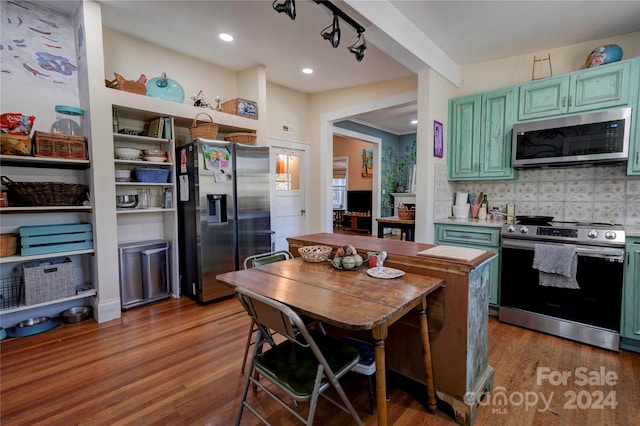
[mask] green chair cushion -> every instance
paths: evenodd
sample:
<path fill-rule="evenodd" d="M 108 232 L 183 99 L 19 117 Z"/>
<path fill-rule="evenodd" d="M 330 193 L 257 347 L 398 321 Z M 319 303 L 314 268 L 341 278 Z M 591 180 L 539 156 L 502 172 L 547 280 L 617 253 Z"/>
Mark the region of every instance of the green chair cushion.
<path fill-rule="evenodd" d="M 279 384 L 301 399 L 309 398 L 313 391 L 316 374 L 319 363 L 310 348 L 301 346 L 288 340 L 256 357 L 255 366 L 271 379 Z M 319 333 L 312 332 L 313 338 L 323 354 L 334 374 L 338 376 L 348 367 L 359 359 L 359 351 L 354 347 Z M 327 381 L 326 376 L 323 380 L 323 384 Z"/>

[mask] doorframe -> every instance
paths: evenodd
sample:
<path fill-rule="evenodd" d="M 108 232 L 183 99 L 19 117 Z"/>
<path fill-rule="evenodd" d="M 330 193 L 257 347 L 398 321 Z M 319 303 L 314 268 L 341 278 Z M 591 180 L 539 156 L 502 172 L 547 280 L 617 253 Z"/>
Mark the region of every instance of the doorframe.
<path fill-rule="evenodd" d="M 310 167 L 309 160 L 310 144 L 305 142 L 295 142 L 274 138 L 266 137 L 266 145 L 270 148 L 269 161 L 269 172 L 270 176 L 275 176 L 275 165 L 272 159 L 272 148 L 276 147 L 280 148 L 300 150 L 304 152 L 304 168 L 301 163 L 300 171 L 303 181 L 302 190 L 304 194 L 304 208 L 305 212 L 304 219 L 304 230 L 303 235 L 309 232 L 310 222 L 309 218 L 310 204 L 309 188 L 310 182 Z M 273 205 L 276 194 L 274 185 L 270 178 L 270 204 Z M 274 221 L 273 210 L 271 207 L 270 212 L 270 220 L 273 226 Z M 277 232 L 276 228 L 271 230 Z"/>
<path fill-rule="evenodd" d="M 333 126 L 333 135 L 343 136 L 352 139 L 362 140 L 373 144 L 374 148 L 374 171 L 372 179 L 372 193 L 371 230 L 373 236 L 377 236 L 377 232 L 376 219 L 380 217 L 380 201 L 381 181 L 380 177 L 381 173 L 381 150 L 382 140 L 381 138 L 358 132 L 341 128 L 339 127 Z"/>
<path fill-rule="evenodd" d="M 414 90 L 389 97 L 372 101 L 367 103 L 352 106 L 322 114 L 320 118 L 320 200 L 321 222 L 320 224 L 321 232 L 332 233 L 333 228 L 332 223 L 332 185 L 331 185 L 333 153 L 333 123 L 339 121 L 346 120 L 356 115 L 364 113 L 393 107 L 418 101 L 418 91 Z M 373 227 L 376 231 L 378 227 Z"/>

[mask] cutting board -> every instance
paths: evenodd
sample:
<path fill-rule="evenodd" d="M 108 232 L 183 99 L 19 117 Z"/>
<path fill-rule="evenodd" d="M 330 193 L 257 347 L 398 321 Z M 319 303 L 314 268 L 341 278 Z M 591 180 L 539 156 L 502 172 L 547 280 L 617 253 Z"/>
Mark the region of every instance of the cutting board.
<path fill-rule="evenodd" d="M 439 245 L 434 247 L 427 249 L 417 253 L 418 256 L 428 256 L 454 259 L 468 261 L 472 261 L 481 255 L 486 252 L 483 250 L 471 248 L 454 246 Z"/>

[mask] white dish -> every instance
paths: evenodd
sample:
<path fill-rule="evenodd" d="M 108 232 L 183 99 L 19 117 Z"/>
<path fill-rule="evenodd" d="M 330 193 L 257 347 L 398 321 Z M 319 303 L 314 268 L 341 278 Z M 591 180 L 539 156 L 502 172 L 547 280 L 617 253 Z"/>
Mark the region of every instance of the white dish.
<path fill-rule="evenodd" d="M 138 149 L 125 147 L 116 147 L 115 150 L 115 155 L 120 159 L 134 160 L 138 158 L 142 152 Z"/>
<path fill-rule="evenodd" d="M 145 161 L 158 162 L 166 162 L 167 158 L 163 156 L 143 156 L 143 158 Z"/>
<path fill-rule="evenodd" d="M 400 277 L 406 274 L 404 271 L 398 269 L 386 267 L 375 267 L 367 269 L 366 273 L 374 278 L 387 279 L 391 279 Z"/>

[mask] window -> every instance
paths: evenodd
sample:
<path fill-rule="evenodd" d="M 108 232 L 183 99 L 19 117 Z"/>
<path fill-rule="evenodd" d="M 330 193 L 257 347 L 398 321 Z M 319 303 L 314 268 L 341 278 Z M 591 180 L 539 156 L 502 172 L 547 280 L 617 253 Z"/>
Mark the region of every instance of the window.
<path fill-rule="evenodd" d="M 276 156 L 276 191 L 283 191 L 300 190 L 300 157 L 287 151 Z"/>
<path fill-rule="evenodd" d="M 346 205 L 346 194 L 347 182 L 346 178 L 338 179 L 334 178 L 332 181 L 333 189 L 333 209 L 345 209 Z"/>
<path fill-rule="evenodd" d="M 333 165 L 333 174 L 332 185 L 333 201 L 332 199 L 333 209 L 346 209 L 347 174 L 347 163 L 348 159 L 345 157 L 335 157 Z"/>

